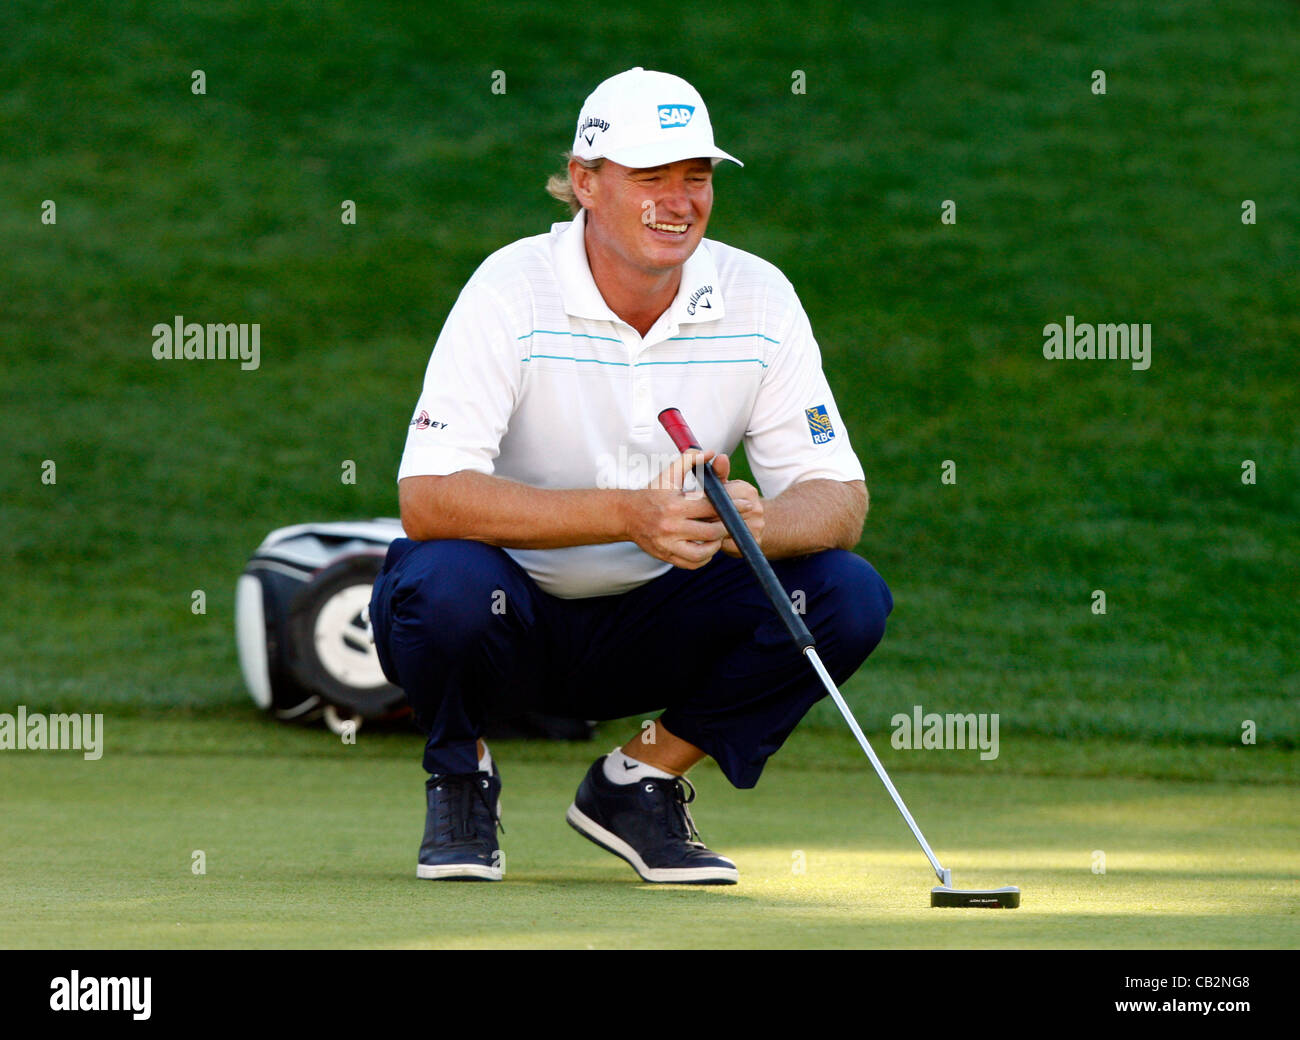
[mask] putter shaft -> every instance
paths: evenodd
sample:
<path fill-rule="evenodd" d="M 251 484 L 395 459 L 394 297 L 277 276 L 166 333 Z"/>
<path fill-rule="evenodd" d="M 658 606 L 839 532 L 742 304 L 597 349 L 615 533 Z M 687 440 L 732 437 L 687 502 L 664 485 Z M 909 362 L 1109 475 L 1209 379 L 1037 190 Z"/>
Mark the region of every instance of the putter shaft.
<path fill-rule="evenodd" d="M 709 462 L 698 468 L 698 479 L 703 490 L 795 643 L 810 661 L 826 689 L 836 704 L 931 864 L 942 886 L 951 886 L 951 872 L 940 864 L 873 750 L 816 652 L 813 639 L 802 618 L 795 610 L 769 562 Z M 657 416 L 679 451 L 700 450 L 700 445 L 678 409 L 666 408 Z"/>
<path fill-rule="evenodd" d="M 931 864 L 941 884 L 945 886 L 951 886 L 951 870 L 942 867 L 896 789 L 850 710 L 820 659 L 814 647 L 808 646 L 804 652 L 861 746 Z"/>

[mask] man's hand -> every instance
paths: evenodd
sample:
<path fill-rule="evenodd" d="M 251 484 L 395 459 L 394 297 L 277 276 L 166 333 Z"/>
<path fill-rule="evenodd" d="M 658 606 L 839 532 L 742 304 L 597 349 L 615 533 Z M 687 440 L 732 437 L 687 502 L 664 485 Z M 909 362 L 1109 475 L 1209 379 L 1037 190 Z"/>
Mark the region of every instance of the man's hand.
<path fill-rule="evenodd" d="M 711 453 L 703 458 L 705 463 L 712 457 L 713 468 L 757 542 L 761 548 L 765 521 L 762 502 L 758 490 L 747 482 L 739 480 L 728 480 L 730 465 L 729 456 Z M 741 557 L 740 549 L 729 535 L 722 542 L 721 551 L 733 557 Z M 719 519 L 714 511 L 712 519 Z"/>
<path fill-rule="evenodd" d="M 725 481 L 730 468 L 727 456 L 712 452 L 688 451 L 679 457 L 644 490 L 632 495 L 628 510 L 629 538 L 650 555 L 685 569 L 698 569 L 706 564 L 721 549 L 735 556 L 739 553 L 703 492 L 697 489 L 687 492 L 683 490 L 686 475 L 696 465 L 712 461 L 719 478 Z M 756 489 L 741 480 L 725 484 L 741 513 L 757 537 L 762 537 L 762 506 Z"/>
<path fill-rule="evenodd" d="M 468 539 L 505 547 L 543 549 L 632 541 L 654 557 L 684 568 L 700 568 L 720 549 L 735 556 L 739 553 L 701 491 L 682 492 L 683 478 L 697 461 L 711 459 L 721 480 L 729 474 L 728 457 L 695 450 L 678 459 L 645 490 L 545 489 L 474 471 L 403 478 L 400 485 L 401 517 L 407 536 L 415 540 Z M 861 535 L 869 500 L 864 483 L 812 478 L 792 485 L 774 498 L 761 500 L 751 484 L 730 480 L 724 484 L 768 559 L 780 559 L 835 548 L 852 549 Z"/>

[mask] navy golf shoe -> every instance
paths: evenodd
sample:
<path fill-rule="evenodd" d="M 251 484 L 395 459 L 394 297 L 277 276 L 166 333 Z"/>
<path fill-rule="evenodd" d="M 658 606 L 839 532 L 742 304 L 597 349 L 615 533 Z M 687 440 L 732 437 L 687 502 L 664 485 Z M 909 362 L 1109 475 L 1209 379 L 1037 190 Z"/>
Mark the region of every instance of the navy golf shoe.
<path fill-rule="evenodd" d="M 711 851 L 701 842 L 687 805 L 695 798 L 694 788 L 684 777 L 648 778 L 626 785 L 615 784 L 605 776 L 603 755 L 590 767 L 566 815 L 567 822 L 584 837 L 627 861 L 645 881 L 659 883 L 736 884 L 739 872 L 732 861 Z"/>
<path fill-rule="evenodd" d="M 494 761 L 491 775 L 485 772 L 433 775 L 426 783 L 427 811 L 425 831 L 419 854 L 417 877 L 427 879 L 500 881 L 504 873 L 504 861 L 495 835 L 500 822 L 501 777 Z"/>

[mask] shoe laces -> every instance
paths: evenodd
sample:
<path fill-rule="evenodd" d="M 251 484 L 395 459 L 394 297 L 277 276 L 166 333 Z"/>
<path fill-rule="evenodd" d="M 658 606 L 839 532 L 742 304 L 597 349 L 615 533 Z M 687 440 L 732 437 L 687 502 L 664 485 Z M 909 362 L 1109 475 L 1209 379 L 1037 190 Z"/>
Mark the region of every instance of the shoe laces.
<path fill-rule="evenodd" d="M 438 825 L 440 832 L 445 831 L 453 841 L 459 838 L 472 838 L 477 836 L 473 818 L 475 799 L 481 804 L 497 830 L 506 833 L 499 814 L 493 814 L 488 797 L 489 782 L 481 772 L 471 774 L 446 774 L 436 778 L 435 787 L 448 789 L 449 797 L 439 800 Z M 458 823 L 464 827 L 463 833 L 458 833 Z"/>
<path fill-rule="evenodd" d="M 688 807 L 695 799 L 696 791 L 692 784 L 683 776 L 678 776 L 669 781 L 664 781 L 663 785 L 670 789 L 672 804 L 677 811 L 674 830 L 679 832 L 684 831 L 687 844 L 705 848 Z"/>

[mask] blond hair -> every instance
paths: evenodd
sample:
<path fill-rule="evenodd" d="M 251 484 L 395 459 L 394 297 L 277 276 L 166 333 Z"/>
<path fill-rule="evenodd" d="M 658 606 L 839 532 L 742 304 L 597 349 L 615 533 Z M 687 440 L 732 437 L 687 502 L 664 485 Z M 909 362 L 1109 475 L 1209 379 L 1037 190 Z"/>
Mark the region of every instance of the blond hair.
<path fill-rule="evenodd" d="M 562 173 L 550 175 L 546 183 L 546 192 L 569 207 L 571 215 L 576 217 L 582 208 L 577 199 L 567 168 L 568 161 L 575 159 L 585 170 L 598 171 L 605 162 L 605 158 L 583 159 L 575 156 L 572 151 L 567 151 L 564 155 L 566 167 Z"/>

